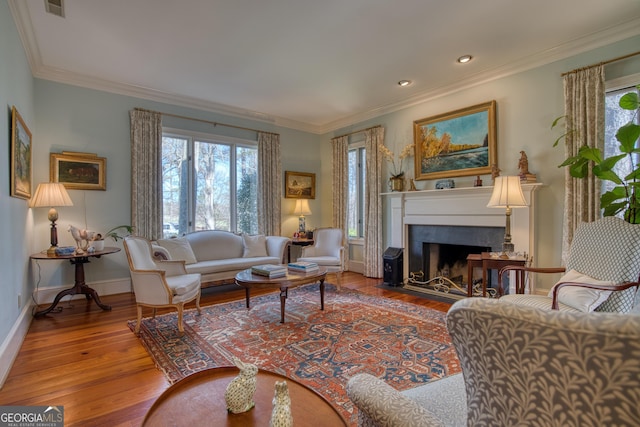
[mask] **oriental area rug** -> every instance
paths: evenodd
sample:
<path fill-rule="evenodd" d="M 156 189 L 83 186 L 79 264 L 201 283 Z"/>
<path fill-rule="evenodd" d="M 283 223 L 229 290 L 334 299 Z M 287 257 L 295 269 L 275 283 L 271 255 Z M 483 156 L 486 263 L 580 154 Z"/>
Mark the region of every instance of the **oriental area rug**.
<path fill-rule="evenodd" d="M 139 338 L 157 365 L 172 383 L 200 370 L 221 366 L 233 366 L 233 357 L 295 380 L 313 389 L 334 405 L 347 420 L 355 421 L 354 409 L 345 391 L 347 380 L 355 374 L 365 372 L 380 378 L 398 390 L 405 390 L 432 380 L 460 372 L 459 362 L 445 325 L 445 313 L 400 301 L 367 295 L 349 290 L 336 291 L 333 285 L 326 285 L 324 312 L 320 310 L 319 284 L 290 289 L 286 302 L 285 323 L 281 325 L 279 292 L 251 298 L 251 308 L 247 310 L 244 300 L 203 307 L 201 316 L 195 309 L 184 310 L 185 332 L 181 335 L 178 330 L 176 312 L 142 320 Z M 132 319 L 129 323 L 130 330 L 134 329 L 136 321 Z"/>

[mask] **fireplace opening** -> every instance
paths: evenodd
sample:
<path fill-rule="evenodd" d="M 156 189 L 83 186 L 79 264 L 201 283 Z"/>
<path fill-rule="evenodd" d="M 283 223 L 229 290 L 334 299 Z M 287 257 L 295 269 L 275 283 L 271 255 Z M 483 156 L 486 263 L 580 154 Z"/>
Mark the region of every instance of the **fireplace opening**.
<path fill-rule="evenodd" d="M 443 225 L 410 225 L 408 229 L 408 271 L 410 288 L 421 291 L 434 289 L 438 293 L 447 293 L 453 296 L 467 296 L 468 285 L 481 288 L 482 276 L 481 271 L 474 271 L 473 277 L 468 278 L 467 255 L 501 251 L 504 234 L 504 227 L 451 226 Z M 497 286 L 497 274 L 490 273 L 488 280 L 488 287 Z"/>
<path fill-rule="evenodd" d="M 427 279 L 431 279 L 435 277 L 444 277 L 461 287 L 466 287 L 469 283 L 467 264 L 467 256 L 470 254 L 477 254 L 490 251 L 492 247 L 433 243 L 423 243 L 423 258 L 424 274 Z"/>

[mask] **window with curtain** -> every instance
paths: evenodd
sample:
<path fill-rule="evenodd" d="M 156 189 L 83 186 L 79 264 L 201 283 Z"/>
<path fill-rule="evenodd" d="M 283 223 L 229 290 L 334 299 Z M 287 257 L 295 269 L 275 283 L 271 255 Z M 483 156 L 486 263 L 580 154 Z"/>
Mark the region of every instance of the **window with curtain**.
<path fill-rule="evenodd" d="M 365 164 L 366 160 L 365 153 L 365 147 L 361 144 L 348 147 L 348 211 L 347 215 L 348 231 L 348 236 L 350 239 L 363 238 L 365 229 L 364 200 L 366 185 L 365 173 L 366 171 Z"/>
<path fill-rule="evenodd" d="M 258 233 L 257 202 L 258 150 L 256 142 L 211 135 L 196 134 L 180 131 L 164 131 L 162 142 L 162 188 L 163 210 L 163 234 L 165 238 L 199 230 L 213 229 L 254 234 Z"/>
<path fill-rule="evenodd" d="M 620 108 L 619 103 L 620 98 L 626 93 L 639 90 L 633 85 L 622 89 L 608 90 L 605 97 L 605 138 L 604 157 L 607 158 L 615 155 L 620 154 L 619 145 L 615 135 L 619 127 L 627 123 L 635 117 L 636 123 L 640 124 L 640 117 L 632 111 Z M 621 177 L 628 175 L 633 169 L 632 163 L 637 165 L 640 157 L 636 152 L 631 158 L 627 157 L 616 164 L 614 171 Z M 611 182 L 602 180 L 602 186 L 601 193 L 612 190 L 615 185 Z"/>

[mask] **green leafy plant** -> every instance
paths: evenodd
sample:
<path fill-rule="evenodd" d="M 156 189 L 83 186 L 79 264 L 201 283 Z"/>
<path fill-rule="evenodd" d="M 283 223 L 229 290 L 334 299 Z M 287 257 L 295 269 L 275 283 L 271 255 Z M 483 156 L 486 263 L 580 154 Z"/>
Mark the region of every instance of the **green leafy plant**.
<path fill-rule="evenodd" d="M 590 168 L 597 178 L 614 183 L 614 188 L 602 194 L 600 201 L 604 216 L 614 216 L 622 212 L 626 221 L 635 224 L 640 224 L 640 194 L 638 190 L 640 186 L 640 166 L 636 158 L 640 153 L 640 148 L 638 142 L 640 135 L 640 126 L 634 122 L 637 116 L 640 105 L 637 91 L 624 94 L 620 99 L 619 104 L 622 109 L 636 111 L 631 120 L 617 129 L 615 136 L 619 144 L 619 154 L 605 158 L 600 149 L 584 145 L 580 147 L 577 155 L 568 158 L 558 167 L 569 167 L 569 172 L 572 177 L 579 178 L 585 178 Z M 620 177 L 613 168 L 624 158 L 628 158 L 632 170 L 626 176 Z M 558 145 L 559 141 L 575 131 L 570 130 L 555 141 L 554 146 Z M 552 128 L 556 126 L 564 116 L 553 121 Z M 636 87 L 640 90 L 640 85 Z"/>
<path fill-rule="evenodd" d="M 120 239 L 122 239 L 128 235 L 132 234 L 134 230 L 134 227 L 130 225 L 121 225 L 114 227 L 108 231 L 102 236 L 101 234 L 97 234 L 93 240 L 102 240 L 107 237 L 112 238 L 116 243 Z M 126 234 L 122 235 L 118 232 L 122 230 L 126 230 Z"/>

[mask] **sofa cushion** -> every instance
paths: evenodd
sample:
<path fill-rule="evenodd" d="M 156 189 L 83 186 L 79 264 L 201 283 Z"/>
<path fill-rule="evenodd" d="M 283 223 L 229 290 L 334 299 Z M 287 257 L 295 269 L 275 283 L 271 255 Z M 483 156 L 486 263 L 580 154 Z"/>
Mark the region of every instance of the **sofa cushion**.
<path fill-rule="evenodd" d="M 244 250 L 243 253 L 243 258 L 258 257 L 263 257 L 267 256 L 266 239 L 265 235 L 254 235 L 242 234 Z"/>
<path fill-rule="evenodd" d="M 594 310 L 601 304 L 611 295 L 611 291 L 605 291 L 573 286 L 565 286 L 559 290 L 558 297 L 558 301 L 583 312 L 590 312 Z M 605 286 L 612 286 L 615 284 L 611 281 L 602 281 L 589 276 L 572 269 L 565 274 L 551 289 L 548 296 L 552 298 L 554 289 L 559 283 L 568 282 L 591 284 Z"/>
<path fill-rule="evenodd" d="M 182 236 L 181 238 L 165 239 L 159 239 L 157 242 L 158 245 L 166 249 L 169 253 L 171 260 L 184 260 L 186 264 L 193 264 L 197 262 L 197 260 L 188 240 Z"/>
<path fill-rule="evenodd" d="M 232 271 L 238 271 L 250 268 L 255 265 L 262 264 L 277 264 L 281 261 L 276 257 L 256 257 L 252 258 L 236 258 L 220 260 L 215 260 L 203 261 L 193 264 L 185 266 L 188 273 L 198 273 L 205 274 Z"/>
<path fill-rule="evenodd" d="M 198 262 L 210 260 L 224 260 L 232 258 L 241 258 L 244 250 L 242 236 L 227 231 L 217 230 L 203 230 L 189 233 L 185 236 L 188 240 L 195 255 Z"/>

